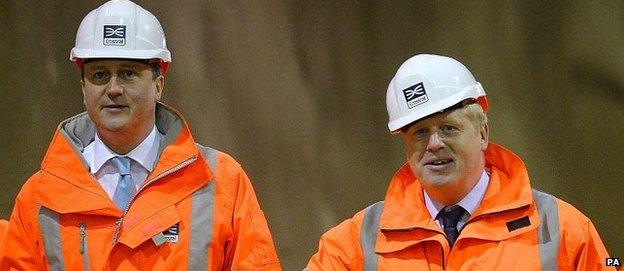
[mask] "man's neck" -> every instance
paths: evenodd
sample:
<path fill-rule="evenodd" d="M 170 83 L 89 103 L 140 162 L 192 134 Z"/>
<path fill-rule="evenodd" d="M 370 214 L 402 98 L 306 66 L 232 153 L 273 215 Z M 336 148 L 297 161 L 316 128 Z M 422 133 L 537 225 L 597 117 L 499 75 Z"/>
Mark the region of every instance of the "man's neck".
<path fill-rule="evenodd" d="M 423 186 L 423 188 L 427 193 L 433 200 L 446 206 L 450 206 L 456 204 L 464 198 L 475 186 L 481 178 L 481 174 L 480 174 L 465 180 L 461 180 L 456 183 L 448 184 L 444 186 Z"/>
<path fill-rule="evenodd" d="M 104 144 L 113 151 L 118 154 L 126 154 L 135 148 L 149 135 L 153 128 L 153 124 L 150 126 L 146 127 L 146 129 L 141 129 L 141 133 L 137 133 L 136 130 L 132 131 L 118 131 L 120 132 L 112 131 L 97 131 L 98 135 Z"/>
<path fill-rule="evenodd" d="M 490 178 L 488 173 L 484 170 L 480 178 L 473 188 L 463 197 L 458 201 L 454 203 L 445 203 L 439 202 L 431 197 L 425 189 L 424 193 L 425 203 L 433 218 L 442 208 L 446 206 L 459 205 L 467 211 L 472 214 L 477 207 L 480 203 L 488 187 Z"/>

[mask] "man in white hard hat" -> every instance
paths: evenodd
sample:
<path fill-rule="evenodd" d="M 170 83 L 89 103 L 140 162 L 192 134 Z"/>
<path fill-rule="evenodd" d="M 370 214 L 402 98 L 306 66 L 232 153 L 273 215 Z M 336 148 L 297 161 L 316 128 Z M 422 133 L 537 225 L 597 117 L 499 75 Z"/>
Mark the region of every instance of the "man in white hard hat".
<path fill-rule="evenodd" d="M 80 25 L 70 57 L 82 74 L 81 85 L 86 111 L 62 122 L 55 133 L 40 170 L 25 183 L 17 198 L 0 254 L 0 270 L 281 270 L 267 222 L 259 206 L 250 181 L 239 164 L 227 154 L 196 144 L 181 113 L 160 102 L 171 54 L 167 48 L 163 29 L 154 15 L 131 1 L 113 0 L 90 12 Z"/>
<path fill-rule="evenodd" d="M 324 234 L 321 238 L 318 251 L 309 261 L 306 270 L 568 270 L 616 270 L 604 265 L 608 254 L 592 222 L 572 206 L 548 194 L 531 189 L 527 172 L 522 160 L 510 151 L 489 141 L 489 131 L 486 114 L 488 107 L 485 91 L 464 65 L 449 57 L 422 54 L 412 57 L 402 64 L 389 85 L 386 96 L 390 132 L 403 135 L 406 145 L 407 161 L 392 178 L 384 201 L 373 204 Z"/>

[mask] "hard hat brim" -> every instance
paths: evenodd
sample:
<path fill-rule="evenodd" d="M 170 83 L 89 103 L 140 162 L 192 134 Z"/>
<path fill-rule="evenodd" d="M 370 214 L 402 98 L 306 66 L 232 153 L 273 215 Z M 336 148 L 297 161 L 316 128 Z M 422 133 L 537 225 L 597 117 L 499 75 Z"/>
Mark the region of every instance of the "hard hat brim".
<path fill-rule="evenodd" d="M 414 111 L 400 118 L 398 118 L 388 122 L 388 127 L 391 133 L 400 133 L 405 126 L 411 123 L 418 121 L 436 113 L 441 112 L 448 108 L 453 106 L 467 99 L 477 99 L 477 101 L 486 112 L 487 110 L 487 101 L 485 92 L 480 83 L 477 82 L 477 84 L 467 88 L 435 103 L 423 105 L 419 110 Z"/>
<path fill-rule="evenodd" d="M 104 58 L 134 59 L 159 59 L 165 62 L 171 62 L 171 53 L 167 50 L 157 49 L 159 50 L 131 50 L 133 51 L 125 50 L 100 50 L 82 49 L 72 48 L 70 55 L 70 60 L 74 61 L 77 59 Z"/>

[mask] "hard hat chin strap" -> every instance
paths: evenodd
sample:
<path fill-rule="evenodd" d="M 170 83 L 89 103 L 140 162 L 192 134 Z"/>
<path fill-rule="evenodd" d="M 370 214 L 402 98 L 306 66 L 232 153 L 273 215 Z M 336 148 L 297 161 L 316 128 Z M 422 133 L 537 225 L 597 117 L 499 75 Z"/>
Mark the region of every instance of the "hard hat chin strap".
<path fill-rule="evenodd" d="M 170 62 L 166 62 L 159 59 L 158 62 L 159 67 L 160 65 L 161 74 L 166 77 L 170 66 Z"/>
<path fill-rule="evenodd" d="M 84 65 L 84 63 L 83 59 L 75 59 L 77 60 L 73 61 L 74 66 L 79 70 L 83 70 L 82 69 Z"/>
<path fill-rule="evenodd" d="M 481 107 L 485 113 L 488 113 L 489 108 L 489 104 L 486 96 L 480 96 L 482 97 L 478 97 L 476 101 Z"/>

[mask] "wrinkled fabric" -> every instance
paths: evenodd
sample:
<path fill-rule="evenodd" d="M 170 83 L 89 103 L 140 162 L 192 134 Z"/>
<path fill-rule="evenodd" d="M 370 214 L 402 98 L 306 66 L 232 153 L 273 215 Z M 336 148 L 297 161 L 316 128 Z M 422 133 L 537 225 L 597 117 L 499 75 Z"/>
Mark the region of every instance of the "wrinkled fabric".
<path fill-rule="evenodd" d="M 374 251 L 377 255 L 377 270 L 542 270 L 537 229 L 541 222 L 532 195 L 529 179 L 523 162 L 513 153 L 491 142 L 486 152 L 486 170 L 491 175 L 490 183 L 481 204 L 470 217 L 452 248 L 446 239 L 442 230 L 431 217 L 425 206 L 422 187 L 407 164 L 403 165 L 391 180 L 385 199 L 385 204 L 379 223 Z M 557 219 L 559 225 L 560 243 L 556 258 L 558 270 L 616 270 L 604 266 L 608 254 L 595 228 L 589 219 L 572 206 L 559 199 L 555 199 L 558 217 L 548 219 Z M 306 270 L 363 270 L 364 258 L 360 242 L 360 232 L 365 214 L 364 210 L 330 230 L 321 237 L 318 252 L 311 257 Z"/>
<path fill-rule="evenodd" d="M 8 221 L 3 219 L 0 219 L 0 247 L 2 243 L 3 243 L 5 234 L 6 233 L 6 229 L 8 225 Z"/>
<path fill-rule="evenodd" d="M 83 147 L 93 140 L 95 131 L 93 124 L 84 112 L 61 123 L 42 162 L 41 170 L 32 176 L 23 186 L 17 197 L 8 228 L 5 241 L 0 249 L 0 270 L 51 270 L 44 249 L 44 241 L 38 218 L 40 210 L 49 210 L 53 217 L 58 216 L 62 257 L 66 270 L 112 270 L 187 270 L 189 257 L 192 198 L 195 193 L 213 182 L 214 188 L 214 209 L 204 211 L 212 213 L 212 232 L 207 232 L 211 240 L 206 250 L 207 270 L 281 270 L 267 222 L 259 205 L 249 179 L 239 164 L 230 155 L 216 151 L 216 169 L 209 168 L 206 159 L 194 141 L 187 125 L 180 114 L 173 109 L 158 103 L 156 126 L 163 137 L 157 163 L 125 213 L 116 206 L 90 173 L 80 154 Z M 177 225 L 178 242 L 155 241 L 160 234 Z"/>

